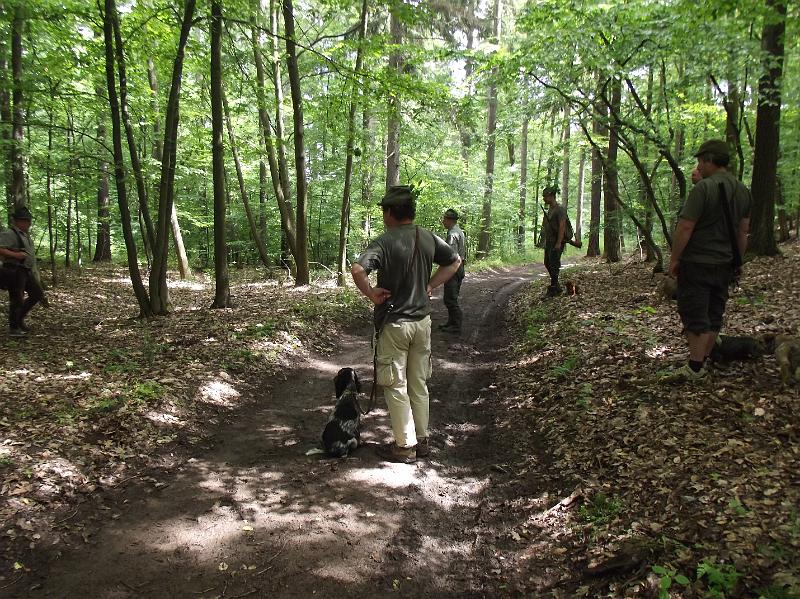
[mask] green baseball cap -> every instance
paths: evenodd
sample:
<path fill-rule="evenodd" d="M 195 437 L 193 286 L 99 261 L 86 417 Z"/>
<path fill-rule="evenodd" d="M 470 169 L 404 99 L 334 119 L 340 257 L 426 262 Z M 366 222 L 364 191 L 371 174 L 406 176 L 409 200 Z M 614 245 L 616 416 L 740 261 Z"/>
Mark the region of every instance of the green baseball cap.
<path fill-rule="evenodd" d="M 458 220 L 459 216 L 457 212 L 453 209 L 449 209 L 444 212 L 443 217 L 449 219 Z"/>
<path fill-rule="evenodd" d="M 697 152 L 692 156 L 697 157 L 706 154 L 712 154 L 716 156 L 720 156 L 730 157 L 730 152 L 728 144 L 724 140 L 718 139 L 710 139 L 702 143 Z"/>
<path fill-rule="evenodd" d="M 32 220 L 32 215 L 29 209 L 25 206 L 18 206 L 15 210 L 11 216 L 15 220 Z"/>
<path fill-rule="evenodd" d="M 555 186 L 546 186 L 542 191 L 542 196 L 555 196 L 559 191 L 557 187 Z"/>
<path fill-rule="evenodd" d="M 409 185 L 399 185 L 390 187 L 378 205 L 382 207 L 399 206 L 413 206 L 415 202 L 413 191 L 413 187 Z"/>

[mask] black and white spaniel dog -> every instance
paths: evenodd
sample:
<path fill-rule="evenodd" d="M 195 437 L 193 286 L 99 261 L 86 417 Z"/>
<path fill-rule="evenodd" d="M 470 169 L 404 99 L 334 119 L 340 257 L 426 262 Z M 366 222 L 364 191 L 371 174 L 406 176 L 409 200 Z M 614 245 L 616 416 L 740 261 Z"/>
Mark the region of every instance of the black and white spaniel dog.
<path fill-rule="evenodd" d="M 345 457 L 358 447 L 360 439 L 359 427 L 360 423 L 360 412 L 356 397 L 361 391 L 361 386 L 358 376 L 352 368 L 341 368 L 334 378 L 335 391 L 337 400 L 335 408 L 328 421 L 322 435 L 323 447 L 331 457 Z"/>

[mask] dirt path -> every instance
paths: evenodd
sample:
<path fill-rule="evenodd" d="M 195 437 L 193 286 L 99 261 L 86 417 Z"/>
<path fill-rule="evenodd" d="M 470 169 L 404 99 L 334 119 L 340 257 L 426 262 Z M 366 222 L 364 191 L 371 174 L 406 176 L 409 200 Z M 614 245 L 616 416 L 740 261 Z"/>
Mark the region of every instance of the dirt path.
<path fill-rule="evenodd" d="M 97 519 L 87 521 L 84 544 L 44 552 L 25 581 L 2 592 L 14 597 L 90 597 L 94 599 L 149 597 L 378 597 L 394 590 L 396 596 L 495 596 L 497 589 L 487 587 L 482 572 L 491 567 L 480 529 L 493 464 L 503 460 L 492 440 L 492 411 L 481 395 L 491 381 L 491 370 L 505 344 L 504 309 L 510 296 L 533 277 L 530 267 L 468 276 L 464 286 L 465 331 L 459 339 L 434 332 L 434 374 L 431 384 L 432 457 L 415 465 L 388 464 L 376 458 L 374 446 L 390 439 L 388 414 L 379 408 L 362 423 L 362 439 L 368 443 L 347 460 L 330 460 L 304 454 L 315 445 L 333 404 L 332 378 L 340 366 L 354 366 L 366 382 L 371 378 L 367 327 L 342 337 L 339 352 L 329 357 L 311 356 L 280 381 L 264 381 L 253 409 L 216 434 L 214 446 L 157 480 L 135 482 L 125 490 L 97 498 Z M 445 318 L 441 301 L 435 301 L 434 327 Z"/>

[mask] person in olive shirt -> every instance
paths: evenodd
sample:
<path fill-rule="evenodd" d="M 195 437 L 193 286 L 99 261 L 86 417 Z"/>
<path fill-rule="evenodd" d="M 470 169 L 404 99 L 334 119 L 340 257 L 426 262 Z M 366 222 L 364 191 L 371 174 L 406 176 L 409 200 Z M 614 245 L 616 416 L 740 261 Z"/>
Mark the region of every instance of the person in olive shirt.
<path fill-rule="evenodd" d="M 692 189 L 680 212 L 673 241 L 669 267 L 669 275 L 678 278 L 678 309 L 689 347 L 689 363 L 665 377 L 675 382 L 702 380 L 707 374 L 704 364 L 714 345 L 722 324 L 730 284 L 734 281 L 733 253 L 732 242 L 721 199 L 720 186 L 724 188 L 740 257 L 746 251 L 752 201 L 750 192 L 727 168 L 730 158 L 728 145 L 722 140 L 711 139 L 704 142 L 696 154 L 698 171 L 702 178 Z"/>
<path fill-rule="evenodd" d="M 444 212 L 442 219 L 442 224 L 447 230 L 446 242 L 461 257 L 462 263 L 455 275 L 444 283 L 443 302 L 448 311 L 448 319 L 446 323 L 439 326 L 440 331 L 457 334 L 461 333 L 463 314 L 459 304 L 460 289 L 465 276 L 464 261 L 466 254 L 465 234 L 457 223 L 459 216 L 455 210 L 449 209 Z"/>
<path fill-rule="evenodd" d="M 544 265 L 550 276 L 550 284 L 546 292 L 546 296 L 554 296 L 559 294 L 563 291 L 558 281 L 561 264 L 561 257 L 564 247 L 564 238 L 566 227 L 567 215 L 565 209 L 556 201 L 557 187 L 549 186 L 542 190 L 543 200 L 548 207 L 544 220 L 543 240 L 544 256 Z"/>
<path fill-rule="evenodd" d="M 431 309 L 429 297 L 430 292 L 451 278 L 462 265 L 458 254 L 439 237 L 413 223 L 416 213 L 415 190 L 410 186 L 391 186 L 379 204 L 382 208 L 385 232 L 369 244 L 351 268 L 352 277 L 359 290 L 375 304 L 374 321 L 377 340 L 375 351 L 377 369 L 375 382 L 383 387 L 395 441 L 379 448 L 378 455 L 389 461 L 407 463 L 428 455 L 429 395 L 427 385 L 431 372 Z M 369 283 L 369 272 L 378 271 L 376 288 Z M 433 262 L 440 266 L 431 277 Z"/>
<path fill-rule="evenodd" d="M 38 273 L 33 246 L 28 232 L 32 221 L 32 214 L 26 206 L 19 206 L 11 216 L 12 220 L 11 227 L 0 232 L 0 282 L 0 288 L 7 289 L 9 294 L 9 336 L 22 337 L 26 335 L 29 329 L 24 322 L 25 317 L 35 305 L 45 298 L 37 279 Z M 28 298 L 24 299 L 27 291 Z"/>

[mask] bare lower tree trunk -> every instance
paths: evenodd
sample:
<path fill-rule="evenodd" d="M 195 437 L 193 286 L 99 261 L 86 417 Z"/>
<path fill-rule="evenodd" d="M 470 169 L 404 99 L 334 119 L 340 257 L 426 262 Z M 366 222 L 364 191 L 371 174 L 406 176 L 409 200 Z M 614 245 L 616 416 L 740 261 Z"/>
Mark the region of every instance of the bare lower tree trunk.
<path fill-rule="evenodd" d="M 764 71 L 759 81 L 759 97 L 757 111 L 754 157 L 751 189 L 753 200 L 750 241 L 748 249 L 757 255 L 773 255 L 778 252 L 774 232 L 775 202 L 777 170 L 780 143 L 781 79 L 783 70 L 785 25 L 787 9 L 786 0 L 766 0 L 769 17 L 765 22 L 762 35 L 762 48 L 764 55 Z"/>
<path fill-rule="evenodd" d="M 576 203 L 575 232 L 575 239 L 579 241 L 582 239 L 582 216 L 584 199 L 585 179 L 585 172 L 586 154 L 585 149 L 581 147 L 579 158 L 578 187 Z"/>
<path fill-rule="evenodd" d="M 570 163 L 570 104 L 566 103 L 564 109 L 564 120 L 562 137 L 563 143 L 562 174 L 561 192 L 562 198 L 562 205 L 566 210 L 569 206 Z"/>
<path fill-rule="evenodd" d="M 163 149 L 161 141 L 161 131 L 158 101 L 158 81 L 153 58 L 148 58 L 148 80 L 152 92 L 151 101 L 151 107 L 154 117 L 152 129 L 153 135 L 152 157 L 161 164 L 163 157 Z M 177 258 L 180 278 L 185 279 L 191 275 L 187 256 L 177 215 L 176 203 L 173 202 L 170 218 L 171 230 Z"/>
<path fill-rule="evenodd" d="M 52 130 L 54 118 L 53 112 L 49 111 L 48 136 L 48 143 L 46 173 L 46 187 L 48 218 L 48 229 L 49 249 L 51 272 L 51 282 L 54 287 L 58 283 L 56 259 L 56 250 L 54 236 L 53 198 L 52 189 L 52 151 L 53 139 Z"/>
<path fill-rule="evenodd" d="M 24 138 L 24 117 L 23 70 L 23 39 L 26 22 L 24 2 L 18 2 L 14 8 L 14 13 L 12 23 L 12 75 L 13 83 L 12 102 L 12 138 L 10 147 L 11 181 L 10 191 L 12 204 L 16 207 L 26 205 L 26 184 L 23 146 Z"/>
<path fill-rule="evenodd" d="M 211 41 L 211 64 L 210 68 L 211 80 L 212 144 L 212 161 L 214 204 L 214 234 L 216 291 L 212 308 L 230 308 L 230 293 L 227 260 L 226 225 L 226 199 L 224 153 L 224 141 L 222 85 L 221 48 L 222 13 L 220 0 L 211 0 L 211 19 L 210 23 Z"/>
<path fill-rule="evenodd" d="M 103 155 L 98 161 L 98 167 L 99 173 L 98 177 L 97 198 L 97 233 L 95 251 L 93 258 L 94 262 L 111 261 L 110 232 L 109 195 L 108 167 L 108 163 Z M 97 131 L 98 141 L 103 144 L 105 143 L 106 133 L 105 125 L 99 123 Z"/>
<path fill-rule="evenodd" d="M 363 42 L 366 32 L 368 13 L 368 0 L 362 0 L 361 15 L 359 30 L 359 39 L 354 70 L 355 74 L 348 117 L 348 128 L 346 154 L 345 175 L 343 190 L 340 220 L 339 243 L 337 262 L 338 266 L 337 279 L 337 285 L 342 286 L 346 285 L 346 276 L 347 266 L 346 262 L 350 215 L 350 202 L 353 161 L 354 143 L 356 132 L 356 115 L 358 102 L 360 73 L 362 66 L 362 52 Z"/>
<path fill-rule="evenodd" d="M 153 255 L 153 263 L 150 279 L 150 296 L 153 312 L 159 315 L 166 315 L 170 309 L 168 288 L 166 279 L 169 238 L 171 233 L 171 220 L 174 202 L 174 181 L 175 177 L 179 118 L 179 103 L 185 50 L 192 24 L 195 7 L 195 0 L 185 0 L 180 34 L 173 66 L 169 95 L 165 113 L 163 153 L 159 189 L 158 216 L 156 230 L 156 239 Z"/>
<path fill-rule="evenodd" d="M 386 156 L 386 188 L 400 184 L 400 99 L 396 94 L 389 97 L 388 110 Z M 390 29 L 391 41 L 395 48 L 399 48 L 403 38 L 403 26 L 396 10 L 390 10 Z M 395 49 L 389 59 L 389 68 L 399 77 L 402 73 L 404 60 L 400 50 Z"/>
<path fill-rule="evenodd" d="M 13 211 L 13 201 L 11 193 L 11 160 L 10 149 L 12 118 L 8 78 L 8 64 L 6 40 L 0 36 L 0 149 L 9 159 L 3 161 L 3 179 L 5 200 L 4 205 L 9 216 Z"/>
<path fill-rule="evenodd" d="M 620 251 L 620 223 L 617 211 L 618 185 L 617 164 L 619 125 L 612 122 L 609 131 L 609 138 L 606 163 L 606 171 L 604 195 L 604 254 L 608 262 L 619 262 L 621 258 Z M 611 111 L 618 110 L 621 100 L 621 83 L 615 79 L 612 83 L 612 96 L 610 106 Z"/>
<path fill-rule="evenodd" d="M 224 114 L 232 155 L 234 162 L 241 199 L 244 207 L 250 230 L 262 263 L 265 267 L 270 268 L 269 259 L 267 250 L 261 237 L 255 217 L 252 212 L 247 193 L 241 164 L 239 156 L 227 100 L 223 87 L 221 90 Z"/>
<path fill-rule="evenodd" d="M 153 316 L 147 292 L 142 281 L 138 265 L 136 246 L 131 227 L 131 217 L 127 199 L 121 135 L 121 119 L 115 81 L 114 68 L 113 15 L 117 14 L 114 0 L 105 0 L 103 20 L 104 24 L 105 66 L 108 95 L 111 114 L 115 180 L 122 227 L 127 253 L 128 265 L 133 289 L 139 305 L 141 318 Z"/>
<path fill-rule="evenodd" d="M 525 238 L 526 208 L 527 192 L 528 158 L 528 134 L 530 118 L 527 114 L 527 95 L 526 93 L 525 112 L 523 119 L 520 148 L 520 179 L 519 202 L 517 236 L 517 243 L 520 251 L 524 250 Z"/>
<path fill-rule="evenodd" d="M 293 111 L 294 135 L 294 146 L 296 181 L 296 190 L 297 262 L 296 286 L 308 285 L 309 281 L 309 270 L 307 248 L 307 186 L 306 163 L 304 140 L 303 100 L 300 85 L 300 76 L 297 57 L 293 7 L 291 0 L 283 0 L 283 10 L 287 57 L 287 69 L 289 77 Z"/>
<path fill-rule="evenodd" d="M 593 144 L 591 152 L 591 200 L 589 240 L 587 251 L 587 257 L 596 257 L 601 255 L 599 240 L 603 180 L 602 157 L 600 147 Z M 604 120 L 608 112 L 598 101 L 594 107 L 592 118 L 592 134 L 598 137 L 605 134 Z M 598 75 L 598 88 L 601 77 Z"/>

